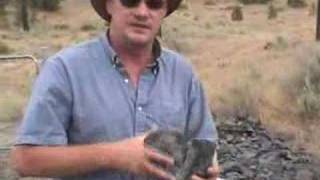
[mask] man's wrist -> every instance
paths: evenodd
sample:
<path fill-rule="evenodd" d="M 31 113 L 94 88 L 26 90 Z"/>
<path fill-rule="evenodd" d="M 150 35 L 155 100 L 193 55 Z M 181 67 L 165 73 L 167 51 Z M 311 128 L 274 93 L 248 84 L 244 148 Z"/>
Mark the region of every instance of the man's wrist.
<path fill-rule="evenodd" d="M 122 153 L 123 147 L 121 147 L 120 143 L 109 143 L 107 144 L 99 144 L 98 152 L 99 151 L 97 159 L 99 166 L 105 169 L 124 170 L 129 170 L 126 168 L 126 164 L 127 166 L 126 158 L 124 158 Z"/>

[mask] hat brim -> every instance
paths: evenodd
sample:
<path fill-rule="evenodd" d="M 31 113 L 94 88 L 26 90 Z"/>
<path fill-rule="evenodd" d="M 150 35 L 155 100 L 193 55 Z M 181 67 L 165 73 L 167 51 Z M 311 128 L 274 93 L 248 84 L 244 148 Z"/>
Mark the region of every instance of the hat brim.
<path fill-rule="evenodd" d="M 106 8 L 106 0 L 91 0 L 91 3 L 93 7 L 98 14 L 100 16 L 105 20 L 109 22 L 111 18 L 110 14 L 107 13 Z M 168 16 L 172 13 L 177 9 L 181 2 L 181 0 L 169 0 L 167 1 L 171 4 L 168 4 L 168 10 L 166 16 Z"/>

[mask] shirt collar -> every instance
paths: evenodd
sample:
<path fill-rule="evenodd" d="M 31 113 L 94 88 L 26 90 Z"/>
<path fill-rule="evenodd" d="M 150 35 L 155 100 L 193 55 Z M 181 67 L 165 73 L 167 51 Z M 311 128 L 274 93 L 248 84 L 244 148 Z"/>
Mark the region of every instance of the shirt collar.
<path fill-rule="evenodd" d="M 124 67 L 119 57 L 114 50 L 111 45 L 110 40 L 109 33 L 109 29 L 106 34 L 103 35 L 103 38 L 106 43 L 106 48 L 108 53 L 109 51 L 109 58 L 110 56 L 112 66 L 120 70 L 120 71 L 124 71 Z M 155 39 L 152 50 L 153 55 L 153 59 L 154 59 L 151 63 L 147 65 L 147 69 L 150 70 L 156 76 L 159 71 L 159 63 L 162 50 L 160 43 L 158 39 Z"/>

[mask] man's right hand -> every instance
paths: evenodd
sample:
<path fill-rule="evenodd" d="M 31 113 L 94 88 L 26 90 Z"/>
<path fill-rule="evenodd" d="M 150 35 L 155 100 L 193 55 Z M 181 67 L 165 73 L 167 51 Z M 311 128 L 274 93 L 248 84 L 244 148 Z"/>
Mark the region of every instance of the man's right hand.
<path fill-rule="evenodd" d="M 112 143 L 84 145 L 64 146 L 36 146 L 22 145 L 14 147 L 11 153 L 11 157 L 13 168 L 23 177 L 31 176 L 38 177 L 54 177 L 77 176 L 103 169 L 110 170 L 114 169 L 115 170 L 127 171 L 139 175 L 144 175 L 156 177 L 162 179 L 173 179 L 170 175 L 160 168 L 158 168 L 155 164 L 160 164 L 165 167 L 169 167 L 173 165 L 173 159 L 160 154 L 153 150 L 144 146 L 144 136 L 133 138 Z"/>
<path fill-rule="evenodd" d="M 162 179 L 174 179 L 174 177 L 164 170 L 160 168 L 154 164 L 160 164 L 165 167 L 171 167 L 175 164 L 173 158 L 163 155 L 159 153 L 155 150 L 145 146 L 144 141 L 145 135 L 117 142 L 114 145 L 115 150 L 114 154 L 116 154 L 114 161 L 115 161 L 119 169 L 126 170 L 133 173 L 141 175 L 150 175 Z"/>

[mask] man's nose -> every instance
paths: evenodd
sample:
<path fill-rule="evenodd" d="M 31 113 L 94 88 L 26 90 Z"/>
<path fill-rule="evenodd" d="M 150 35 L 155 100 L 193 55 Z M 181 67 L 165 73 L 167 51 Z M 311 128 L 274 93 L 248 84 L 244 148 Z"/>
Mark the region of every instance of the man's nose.
<path fill-rule="evenodd" d="M 144 1 L 142 0 L 136 8 L 136 15 L 139 17 L 147 17 L 149 10 L 149 9 Z"/>

